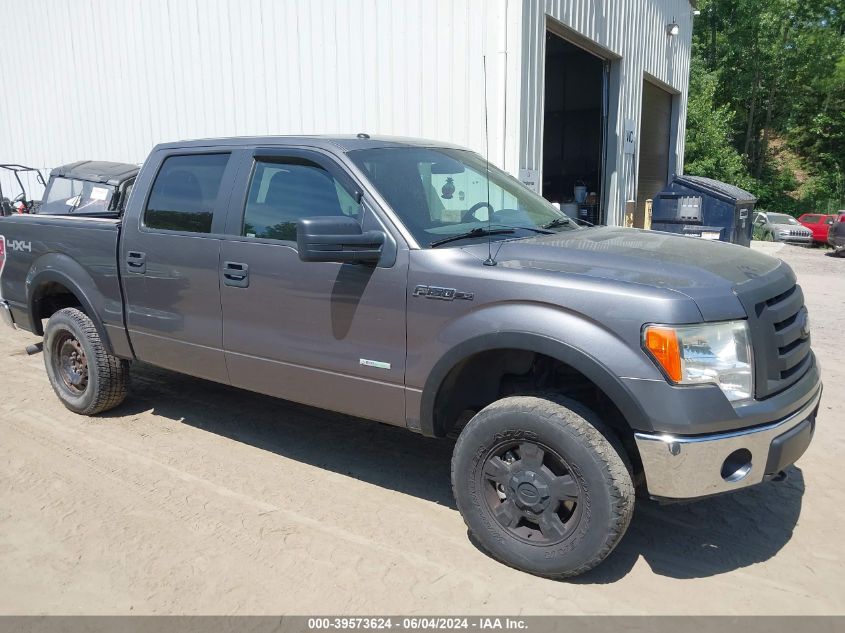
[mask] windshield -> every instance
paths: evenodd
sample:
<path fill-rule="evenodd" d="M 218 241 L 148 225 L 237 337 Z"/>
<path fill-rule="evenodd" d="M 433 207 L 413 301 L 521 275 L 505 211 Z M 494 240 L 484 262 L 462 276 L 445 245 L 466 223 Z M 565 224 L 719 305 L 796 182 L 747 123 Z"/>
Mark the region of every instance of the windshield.
<path fill-rule="evenodd" d="M 767 217 L 769 222 L 773 224 L 799 224 L 797 220 L 793 217 L 785 214 L 775 213 L 769 213 Z"/>
<path fill-rule="evenodd" d="M 469 151 L 439 148 L 401 147 L 350 151 L 348 155 L 357 166 L 363 170 L 410 232 L 423 247 L 460 245 L 472 240 L 503 240 L 581 228 L 575 220 L 571 220 L 542 197 L 530 191 L 512 177 L 490 165 L 488 181 L 484 159 Z"/>
<path fill-rule="evenodd" d="M 106 185 L 82 180 L 59 177 L 55 177 L 50 180 L 38 214 L 51 215 L 80 214 L 90 214 L 107 213 L 114 189 Z"/>

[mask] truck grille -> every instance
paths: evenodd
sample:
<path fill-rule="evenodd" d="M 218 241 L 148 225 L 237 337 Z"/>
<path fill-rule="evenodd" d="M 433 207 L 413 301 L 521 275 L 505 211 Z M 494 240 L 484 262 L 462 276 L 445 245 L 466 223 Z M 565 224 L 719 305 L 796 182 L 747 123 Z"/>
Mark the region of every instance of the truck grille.
<path fill-rule="evenodd" d="M 799 380 L 812 365 L 813 359 L 811 352 L 807 311 L 804 305 L 804 298 L 800 287 L 796 283 L 783 292 L 755 304 L 754 309 L 754 317 L 757 321 L 756 332 L 751 335 L 754 343 L 755 367 L 757 372 L 756 387 L 756 397 L 761 398 L 774 394 L 787 388 Z"/>

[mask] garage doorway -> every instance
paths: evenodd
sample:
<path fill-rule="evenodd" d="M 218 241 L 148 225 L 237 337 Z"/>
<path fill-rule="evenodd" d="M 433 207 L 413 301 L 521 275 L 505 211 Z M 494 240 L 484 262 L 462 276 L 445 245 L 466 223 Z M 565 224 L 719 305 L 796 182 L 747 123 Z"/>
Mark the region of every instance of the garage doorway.
<path fill-rule="evenodd" d="M 645 79 L 643 83 L 643 91 L 640 130 L 640 142 L 636 208 L 632 225 L 637 228 L 644 228 L 646 221 L 646 202 L 667 186 L 669 172 L 672 111 L 673 95 Z"/>
<path fill-rule="evenodd" d="M 605 60 L 581 48 L 552 32 L 546 31 L 544 123 L 543 134 L 542 195 L 551 202 L 558 203 L 567 214 L 598 224 L 604 221 L 603 188 L 607 99 L 608 65 Z"/>

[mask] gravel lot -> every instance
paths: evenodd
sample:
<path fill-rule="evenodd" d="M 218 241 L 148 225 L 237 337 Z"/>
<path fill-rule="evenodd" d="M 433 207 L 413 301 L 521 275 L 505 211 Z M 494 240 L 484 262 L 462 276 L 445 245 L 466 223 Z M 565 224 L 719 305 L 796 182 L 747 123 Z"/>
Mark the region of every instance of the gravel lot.
<path fill-rule="evenodd" d="M 845 613 L 845 556 L 841 547 L 845 510 L 845 401 L 841 396 L 845 378 L 845 260 L 826 256 L 824 251 L 784 247 L 775 253 L 795 267 L 812 315 L 814 345 L 826 381 L 815 441 L 786 481 L 690 505 L 661 506 L 642 500 L 624 542 L 599 569 L 571 582 L 555 582 L 531 577 L 491 561 L 471 544 L 454 504 L 449 485 L 450 444 L 422 438 L 403 430 L 339 416 L 143 366 L 133 368 L 133 392 L 125 404 L 112 413 L 92 419 L 75 416 L 60 405 L 47 384 L 41 356 L 27 357 L 22 350 L 34 337 L 1 328 L 0 445 L 0 614 L 252 613 L 409 614 L 451 613 L 592 614 L 600 613 L 733 614 Z"/>

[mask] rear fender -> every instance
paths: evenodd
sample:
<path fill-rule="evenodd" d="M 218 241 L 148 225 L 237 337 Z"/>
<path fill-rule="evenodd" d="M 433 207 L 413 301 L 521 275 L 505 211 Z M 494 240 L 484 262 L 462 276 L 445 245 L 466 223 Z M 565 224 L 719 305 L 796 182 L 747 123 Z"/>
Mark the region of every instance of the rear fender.
<path fill-rule="evenodd" d="M 110 354 L 114 353 L 112 344 L 101 317 L 105 308 L 105 301 L 91 276 L 83 266 L 67 255 L 53 252 L 38 258 L 29 271 L 26 281 L 28 314 L 30 322 L 30 331 L 43 336 L 43 326 L 38 316 L 40 309 L 39 303 L 44 295 L 44 290 L 49 283 L 57 283 L 67 289 L 76 299 L 84 312 L 91 318 L 104 345 Z"/>

